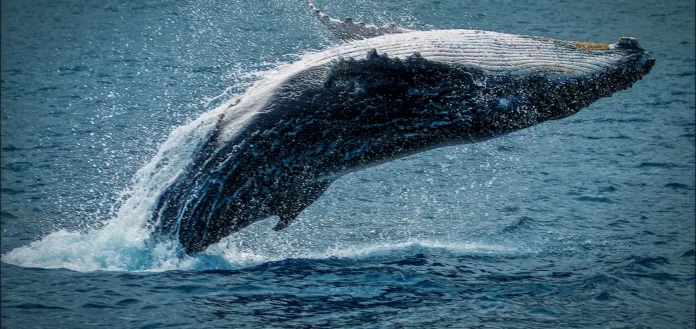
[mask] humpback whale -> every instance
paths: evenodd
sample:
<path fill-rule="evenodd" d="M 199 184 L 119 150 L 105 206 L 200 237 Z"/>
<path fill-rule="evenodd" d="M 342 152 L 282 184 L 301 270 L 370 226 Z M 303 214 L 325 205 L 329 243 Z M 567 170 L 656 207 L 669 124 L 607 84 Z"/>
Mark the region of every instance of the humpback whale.
<path fill-rule="evenodd" d="M 656 59 L 633 38 L 623 37 L 613 44 L 569 41 L 477 30 L 440 30 L 416 31 L 394 26 L 379 27 L 347 19 L 340 21 L 321 12 L 310 2 L 310 8 L 320 23 L 344 42 L 327 49 L 302 55 L 297 61 L 279 66 L 249 88 L 236 103 L 219 116 L 219 121 L 190 163 L 160 192 L 149 223 L 155 237 L 165 236 L 178 239 L 182 251 L 188 254 L 204 251 L 208 246 L 256 221 L 273 216 L 280 217 L 274 230 L 282 230 L 325 191 L 332 182 L 349 172 L 441 146 L 482 141 L 547 121 L 568 117 L 598 100 L 630 87 L 650 71 Z"/>

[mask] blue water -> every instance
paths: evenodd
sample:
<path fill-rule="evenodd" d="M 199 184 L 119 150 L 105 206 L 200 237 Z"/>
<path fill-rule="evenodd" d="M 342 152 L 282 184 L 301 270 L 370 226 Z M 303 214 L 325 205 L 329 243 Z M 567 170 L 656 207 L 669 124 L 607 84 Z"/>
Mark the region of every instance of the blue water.
<path fill-rule="evenodd" d="M 145 2 L 2 0 L 1 43 L 2 166 L 1 323 L 3 328 L 320 327 L 400 328 L 404 327 L 609 328 L 693 328 L 695 324 L 695 58 L 694 1 L 541 1 L 534 3 L 507 1 L 360 0 L 353 2 L 318 0 L 317 5 L 337 18 L 348 16 L 378 24 L 393 23 L 414 29 L 467 28 L 576 40 L 614 43 L 621 36 L 635 36 L 658 60 L 652 72 L 630 89 L 600 101 L 573 116 L 485 142 L 434 150 L 344 176 L 282 233 L 271 231 L 276 219 L 258 222 L 194 257 L 176 258 L 166 248 L 149 249 L 142 244 L 144 209 L 157 181 L 151 160 L 168 148 L 185 155 L 198 117 L 241 92 L 268 70 L 301 54 L 338 42 L 312 18 L 303 1 L 149 1 Z"/>

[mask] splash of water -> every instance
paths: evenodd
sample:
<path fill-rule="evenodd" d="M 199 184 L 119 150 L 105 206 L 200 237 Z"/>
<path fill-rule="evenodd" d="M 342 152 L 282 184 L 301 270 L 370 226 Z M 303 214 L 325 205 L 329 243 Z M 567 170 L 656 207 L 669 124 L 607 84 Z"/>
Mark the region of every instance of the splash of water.
<path fill-rule="evenodd" d="M 24 266 L 50 268 L 66 268 L 80 271 L 103 270 L 143 270 L 155 268 L 164 270 L 184 267 L 188 259 L 176 257 L 173 242 L 163 242 L 151 247 L 146 244 L 152 230 L 145 225 L 160 192 L 183 170 L 195 151 L 202 143 L 217 121 L 217 115 L 230 106 L 228 102 L 211 111 L 205 113 L 197 119 L 173 130 L 166 141 L 162 144 L 154 158 L 137 172 L 130 187 L 120 193 L 122 202 L 115 216 L 102 227 L 82 232 L 71 232 L 60 230 L 26 246 L 17 248 L 2 256 L 3 262 Z"/>

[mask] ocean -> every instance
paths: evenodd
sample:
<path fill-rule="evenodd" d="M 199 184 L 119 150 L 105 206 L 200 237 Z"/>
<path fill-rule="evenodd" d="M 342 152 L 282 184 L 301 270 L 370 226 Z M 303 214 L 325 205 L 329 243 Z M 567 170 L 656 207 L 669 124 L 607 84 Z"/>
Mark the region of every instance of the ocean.
<path fill-rule="evenodd" d="M 621 36 L 633 36 L 657 58 L 653 70 L 631 88 L 598 101 L 577 114 L 483 142 L 439 148 L 342 176 L 286 230 L 274 232 L 275 218 L 257 222 L 197 255 L 179 257 L 166 248 L 145 245 L 152 201 L 175 169 L 186 161 L 212 109 L 237 96 L 279 64 L 295 61 L 303 53 L 324 49 L 340 42 L 315 20 L 304 0 L 106 1 L 2 0 L 0 10 L 1 200 L 1 284 L 0 325 L 4 328 L 526 328 L 694 328 L 696 324 L 695 90 L 695 6 L 693 1 L 593 1 L 317 0 L 316 5 L 331 16 L 418 29 L 475 29 L 573 40 L 615 43 Z"/>

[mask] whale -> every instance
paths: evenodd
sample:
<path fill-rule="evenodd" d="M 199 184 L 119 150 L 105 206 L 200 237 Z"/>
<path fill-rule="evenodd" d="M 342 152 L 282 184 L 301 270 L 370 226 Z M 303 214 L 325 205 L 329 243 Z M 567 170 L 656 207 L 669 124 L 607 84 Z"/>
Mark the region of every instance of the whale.
<path fill-rule="evenodd" d="M 291 63 L 280 65 L 267 73 L 221 113 L 216 124 L 185 168 L 179 172 L 159 194 L 148 223 L 154 237 L 176 238 L 180 250 L 187 254 L 198 253 L 227 236 L 257 221 L 277 216 L 276 232 L 286 228 L 336 180 L 347 173 L 439 147 L 484 141 L 548 121 L 566 118 L 600 99 L 629 88 L 649 72 L 656 61 L 651 52 L 642 48 L 635 38 L 622 37 L 615 43 L 574 42 L 542 37 L 463 29 L 417 31 L 391 25 L 380 27 L 347 19 L 334 19 L 319 10 L 310 1 L 309 6 L 316 19 L 341 41 L 327 49 L 306 53 Z"/>

